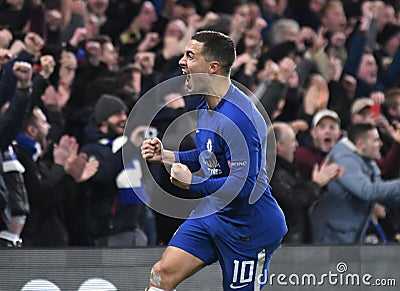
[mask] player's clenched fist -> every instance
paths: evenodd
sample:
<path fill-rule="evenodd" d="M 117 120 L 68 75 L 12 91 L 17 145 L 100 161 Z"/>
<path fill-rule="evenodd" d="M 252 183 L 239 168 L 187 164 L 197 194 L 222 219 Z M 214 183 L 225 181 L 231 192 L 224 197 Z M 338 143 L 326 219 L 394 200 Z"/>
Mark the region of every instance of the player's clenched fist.
<path fill-rule="evenodd" d="M 183 164 L 179 163 L 175 163 L 172 165 L 171 172 L 171 176 L 170 178 L 172 183 L 177 186 L 183 189 L 189 189 L 192 178 L 192 174 L 187 166 Z"/>
<path fill-rule="evenodd" d="M 142 157 L 148 161 L 153 162 L 162 162 L 162 145 L 161 141 L 157 138 L 152 138 L 154 139 L 145 139 L 142 144 L 141 149 L 141 153 Z"/>

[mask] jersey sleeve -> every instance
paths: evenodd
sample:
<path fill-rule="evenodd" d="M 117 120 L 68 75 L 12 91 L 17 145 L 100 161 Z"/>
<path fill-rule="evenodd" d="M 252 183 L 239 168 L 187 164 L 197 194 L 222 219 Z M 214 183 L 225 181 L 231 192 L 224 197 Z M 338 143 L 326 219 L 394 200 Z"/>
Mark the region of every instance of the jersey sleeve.
<path fill-rule="evenodd" d="M 192 171 L 190 172 L 195 172 L 199 170 L 200 168 L 199 158 L 199 154 L 200 154 L 198 149 L 194 149 L 194 150 L 185 151 L 177 152 L 179 151 L 174 151 L 175 160 L 180 163 L 185 164 Z"/>

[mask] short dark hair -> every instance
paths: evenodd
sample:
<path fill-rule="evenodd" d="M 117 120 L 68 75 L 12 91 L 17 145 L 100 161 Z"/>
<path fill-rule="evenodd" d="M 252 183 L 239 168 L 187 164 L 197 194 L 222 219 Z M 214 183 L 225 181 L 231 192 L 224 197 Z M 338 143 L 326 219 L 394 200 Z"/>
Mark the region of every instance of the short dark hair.
<path fill-rule="evenodd" d="M 206 30 L 195 33 L 191 39 L 203 43 L 203 53 L 207 61 L 216 60 L 220 62 L 222 70 L 226 73 L 229 73 L 235 59 L 236 55 L 235 45 L 233 41 L 226 35 L 220 32 L 214 31 Z"/>
<path fill-rule="evenodd" d="M 360 123 L 358 124 L 354 124 L 349 127 L 347 132 L 347 136 L 350 141 L 355 144 L 357 141 L 357 140 L 365 138 L 368 132 L 377 128 L 372 124 L 370 123 Z"/>

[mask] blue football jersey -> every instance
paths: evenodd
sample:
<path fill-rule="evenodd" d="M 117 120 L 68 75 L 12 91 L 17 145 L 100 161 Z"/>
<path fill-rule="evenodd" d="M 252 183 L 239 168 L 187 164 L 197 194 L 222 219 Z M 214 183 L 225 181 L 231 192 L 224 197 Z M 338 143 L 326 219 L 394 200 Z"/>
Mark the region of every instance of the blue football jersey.
<path fill-rule="evenodd" d="M 272 242 L 280 240 L 287 231 L 284 215 L 271 193 L 266 169 L 267 137 L 267 128 L 264 119 L 251 100 L 235 86 L 231 85 L 227 93 L 214 109 L 210 110 L 204 97 L 200 102 L 197 108 L 197 128 L 195 136 L 196 150 L 181 152 L 175 152 L 176 160 L 187 165 L 193 174 L 190 190 L 201 194 L 205 197 L 193 213 L 191 217 L 205 217 L 203 222 L 214 223 L 212 212 L 224 221 L 244 227 L 244 236 L 251 234 L 267 241 Z"/>

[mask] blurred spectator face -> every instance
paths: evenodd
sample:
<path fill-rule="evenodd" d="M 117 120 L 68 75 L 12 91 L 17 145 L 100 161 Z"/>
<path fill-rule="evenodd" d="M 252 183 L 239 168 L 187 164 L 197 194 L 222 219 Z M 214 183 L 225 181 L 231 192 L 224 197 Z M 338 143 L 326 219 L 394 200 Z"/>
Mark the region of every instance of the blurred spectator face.
<path fill-rule="evenodd" d="M 286 41 L 289 41 L 298 42 L 296 41 L 301 38 L 297 37 L 299 36 L 300 28 L 298 24 L 295 20 L 289 19 L 280 19 L 273 23 L 274 24 L 269 32 L 270 40 L 270 45 L 273 46 L 280 44 Z"/>
<path fill-rule="evenodd" d="M 62 21 L 62 14 L 60 10 L 58 9 L 47 9 L 45 12 L 45 20 L 49 28 L 54 31 L 59 29 L 61 25 Z"/>
<path fill-rule="evenodd" d="M 13 38 L 12 34 L 11 33 L 8 29 L 1 29 L 0 32 L 0 48 L 4 48 L 5 49 L 9 48 L 11 42 Z"/>
<path fill-rule="evenodd" d="M 104 15 L 107 9 L 109 4 L 109 0 L 87 0 L 87 4 L 92 12 L 100 16 L 100 15 Z"/>
<path fill-rule="evenodd" d="M 248 27 L 250 24 L 251 19 L 250 16 L 250 10 L 248 5 L 246 4 L 244 4 L 237 7 L 236 8 L 233 14 L 232 21 L 235 21 L 236 18 L 243 19 L 246 27 Z"/>
<path fill-rule="evenodd" d="M 293 162 L 294 158 L 294 154 L 296 149 L 298 145 L 295 134 L 293 130 L 290 126 L 286 125 L 281 125 L 283 126 L 280 126 L 282 136 L 280 141 L 277 141 L 277 154 L 284 159 L 291 163 Z"/>
<path fill-rule="evenodd" d="M 374 58 L 372 54 L 368 53 L 364 53 L 366 54 L 363 54 L 358 72 L 358 78 L 363 81 L 370 85 L 372 85 L 376 84 L 377 80 L 378 69 L 375 58 Z"/>
<path fill-rule="evenodd" d="M 332 2 L 327 8 L 324 15 L 322 16 L 321 21 L 324 27 L 325 26 L 328 30 L 329 31 L 333 32 L 340 31 L 344 31 L 346 27 L 347 21 L 342 5 L 337 2 Z"/>
<path fill-rule="evenodd" d="M 251 21 L 255 21 L 256 18 L 261 17 L 261 13 L 259 5 L 256 5 L 258 4 L 254 2 L 250 2 L 248 3 L 249 11 L 249 16 L 251 20 Z"/>
<path fill-rule="evenodd" d="M 33 111 L 36 120 L 35 120 L 34 124 L 29 126 L 29 135 L 36 141 L 41 145 L 42 149 L 46 149 L 47 140 L 47 136 L 51 126 L 50 125 L 47 121 L 47 119 L 45 115 L 40 108 L 35 108 Z M 55 90 L 53 86 L 48 86 L 44 94 L 55 94 Z"/>
<path fill-rule="evenodd" d="M 324 0 L 310 0 L 309 4 L 309 8 L 312 12 L 317 13 L 319 13 L 324 5 L 325 5 L 326 1 Z"/>
<path fill-rule="evenodd" d="M 299 38 L 298 39 L 298 35 L 300 31 L 298 27 L 289 24 L 289 25 L 286 26 L 285 35 L 284 33 L 283 41 L 293 41 L 297 43 Z"/>
<path fill-rule="evenodd" d="M 246 48 L 247 49 L 255 50 L 259 49 L 261 52 L 261 45 L 262 47 L 261 39 L 261 35 L 257 30 L 253 29 L 246 31 L 244 40 Z M 258 55 L 254 56 L 257 57 L 257 56 Z"/>
<path fill-rule="evenodd" d="M 164 33 L 164 37 L 172 37 L 177 39 L 181 39 L 183 36 L 186 30 L 186 26 L 182 20 L 178 19 L 170 21 L 169 21 L 167 25 Z"/>
<path fill-rule="evenodd" d="M 188 25 L 190 16 L 196 14 L 196 10 L 192 7 L 179 5 L 180 4 L 175 4 L 173 10 L 173 19 L 181 19 L 187 25 Z"/>
<path fill-rule="evenodd" d="M 324 117 L 326 118 L 321 119 L 317 125 L 311 130 L 311 134 L 313 138 L 314 142 L 314 146 L 323 152 L 329 152 L 336 143 L 340 137 L 341 133 L 340 128 L 336 120 L 329 117 Z"/>
<path fill-rule="evenodd" d="M 212 8 L 212 4 L 213 5 L 215 0 L 201 0 L 203 1 L 198 1 L 198 3 L 196 3 L 201 11 L 208 11 Z"/>
<path fill-rule="evenodd" d="M 261 10 L 263 14 L 269 15 L 273 15 L 275 13 L 276 3 L 278 1 L 274 0 L 261 0 L 260 3 Z"/>
<path fill-rule="evenodd" d="M 385 44 L 383 48 L 385 52 L 391 56 L 394 56 L 400 44 L 400 32 L 394 36 L 389 39 Z"/>
<path fill-rule="evenodd" d="M 88 13 L 86 17 L 86 23 L 85 27 L 87 30 L 87 38 L 92 38 L 99 34 L 99 30 L 100 24 L 99 18 L 94 14 L 92 13 Z"/>
<path fill-rule="evenodd" d="M 101 60 L 109 66 L 111 66 L 113 67 L 118 65 L 118 53 L 114 46 L 111 42 L 107 42 L 102 45 L 102 53 Z"/>
<path fill-rule="evenodd" d="M 121 112 L 111 115 L 106 121 L 108 130 L 107 133 L 110 134 L 114 134 L 117 136 L 122 135 L 124 131 L 125 125 L 127 119 L 127 115 L 125 111 L 121 111 Z"/>
<path fill-rule="evenodd" d="M 100 56 L 101 52 L 101 46 L 100 42 L 96 41 L 87 41 L 85 45 L 85 51 L 87 52 L 88 56 L 88 57 L 93 56 Z"/>
<path fill-rule="evenodd" d="M 357 142 L 360 153 L 363 156 L 371 159 L 376 160 L 381 158 L 380 150 L 383 144 L 379 136 L 378 130 L 377 129 L 373 129 L 373 130 L 368 131 L 364 137 L 360 138 L 361 139 Z"/>
<path fill-rule="evenodd" d="M 140 23 L 140 28 L 144 30 L 145 31 L 149 31 L 152 29 L 153 25 L 158 19 L 154 5 L 149 1 L 147 1 L 142 4 L 140 13 L 138 17 L 139 17 Z"/>

